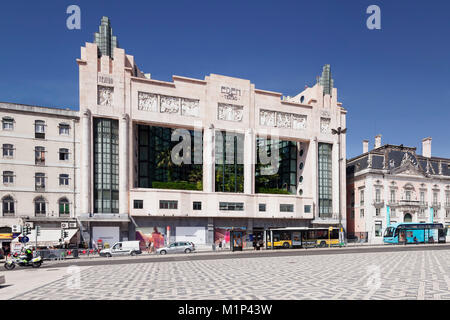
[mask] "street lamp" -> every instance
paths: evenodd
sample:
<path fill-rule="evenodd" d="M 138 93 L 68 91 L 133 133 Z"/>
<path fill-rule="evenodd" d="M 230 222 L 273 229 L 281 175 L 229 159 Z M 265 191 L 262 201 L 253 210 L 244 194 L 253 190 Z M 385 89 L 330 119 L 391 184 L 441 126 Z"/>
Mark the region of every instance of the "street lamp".
<path fill-rule="evenodd" d="M 339 199 L 338 203 L 339 207 L 339 226 L 340 230 L 342 228 L 341 205 L 341 160 L 342 162 L 341 155 L 341 134 L 345 134 L 347 132 L 347 128 L 343 129 L 340 127 L 336 128 L 338 129 L 332 129 L 332 134 L 334 135 L 338 135 L 338 143 L 339 163 L 338 161 L 339 167 L 338 172 L 339 194 Z"/>

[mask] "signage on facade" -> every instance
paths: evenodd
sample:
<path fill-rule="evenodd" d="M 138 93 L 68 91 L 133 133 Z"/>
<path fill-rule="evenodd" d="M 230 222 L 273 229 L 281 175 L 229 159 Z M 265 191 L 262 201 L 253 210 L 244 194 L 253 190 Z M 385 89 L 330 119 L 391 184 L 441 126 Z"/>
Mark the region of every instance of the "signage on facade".
<path fill-rule="evenodd" d="M 239 100 L 242 95 L 241 90 L 239 89 L 223 86 L 221 88 L 221 93 L 224 98 L 228 100 L 232 100 L 235 101 Z"/>
<path fill-rule="evenodd" d="M 98 76 L 98 83 L 113 85 L 114 83 L 113 79 L 112 77 L 100 74 Z"/>

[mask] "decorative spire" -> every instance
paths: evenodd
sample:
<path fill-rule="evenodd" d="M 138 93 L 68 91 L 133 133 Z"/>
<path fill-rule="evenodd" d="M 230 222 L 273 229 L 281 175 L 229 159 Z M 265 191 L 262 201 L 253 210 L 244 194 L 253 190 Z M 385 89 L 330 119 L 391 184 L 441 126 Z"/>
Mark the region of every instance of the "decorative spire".
<path fill-rule="evenodd" d="M 332 79 L 331 68 L 329 64 L 326 64 L 323 68 L 322 76 L 320 77 L 319 82 L 320 84 L 323 88 L 323 95 L 327 94 L 331 96 L 332 94 L 332 90 L 334 86 L 334 80 Z"/>
<path fill-rule="evenodd" d="M 113 58 L 114 48 L 118 47 L 117 37 L 112 35 L 113 34 L 109 18 L 104 16 L 101 20 L 101 24 L 99 27 L 99 32 L 96 32 L 94 36 L 94 43 L 96 43 L 98 47 L 99 55 L 100 56 L 106 55 Z"/>

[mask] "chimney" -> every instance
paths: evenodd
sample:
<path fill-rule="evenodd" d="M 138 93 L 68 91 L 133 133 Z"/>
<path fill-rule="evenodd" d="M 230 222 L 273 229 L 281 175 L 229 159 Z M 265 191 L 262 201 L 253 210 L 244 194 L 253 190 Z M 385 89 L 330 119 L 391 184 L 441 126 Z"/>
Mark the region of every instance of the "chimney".
<path fill-rule="evenodd" d="M 375 149 L 381 147 L 381 139 L 382 135 L 380 134 L 376 136 L 375 139 L 375 145 L 374 147 Z"/>
<path fill-rule="evenodd" d="M 366 153 L 368 153 L 369 149 L 369 141 L 367 140 L 363 140 L 363 154 Z"/>
<path fill-rule="evenodd" d="M 431 158 L 431 148 L 432 138 L 430 137 L 426 138 L 425 137 L 422 141 L 422 154 L 424 157 Z"/>

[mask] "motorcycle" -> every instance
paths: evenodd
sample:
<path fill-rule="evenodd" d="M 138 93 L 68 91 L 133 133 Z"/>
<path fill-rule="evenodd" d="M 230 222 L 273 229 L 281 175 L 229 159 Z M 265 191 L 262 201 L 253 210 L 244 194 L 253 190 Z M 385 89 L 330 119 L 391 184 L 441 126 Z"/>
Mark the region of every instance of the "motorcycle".
<path fill-rule="evenodd" d="M 41 256 L 38 256 L 29 261 L 26 260 L 26 257 L 22 257 L 18 256 L 20 257 L 15 257 L 5 262 L 4 266 L 6 270 L 12 270 L 14 269 L 16 265 L 23 267 L 28 267 L 30 266 L 34 268 L 38 268 L 42 265 L 43 261 Z"/>

